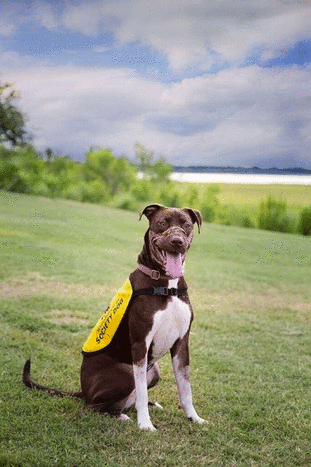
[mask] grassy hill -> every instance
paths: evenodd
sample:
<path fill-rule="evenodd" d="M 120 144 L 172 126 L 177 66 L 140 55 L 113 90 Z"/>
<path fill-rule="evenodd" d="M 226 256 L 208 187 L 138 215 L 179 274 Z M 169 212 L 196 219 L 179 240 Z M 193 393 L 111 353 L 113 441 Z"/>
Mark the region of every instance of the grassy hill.
<path fill-rule="evenodd" d="M 64 389 L 78 390 L 81 346 L 111 297 L 135 266 L 147 225 L 146 218 L 139 222 L 137 214 L 90 204 L 2 193 L 0 197 L 0 394 L 1 412 L 0 435 L 0 466 L 47 467 L 55 466 L 82 467 L 127 465 L 164 466 L 311 466 L 311 421 L 310 398 L 311 358 L 311 248 L 310 239 L 301 236 L 210 224 L 204 224 L 201 235 L 196 235 L 187 259 L 186 274 L 195 314 L 191 337 L 191 375 L 194 400 L 199 415 L 209 420 L 209 424 L 202 427 L 188 422 L 177 406 L 177 392 L 168 355 L 160 364 L 162 380 L 152 391 L 152 398 L 164 406 L 164 411 L 152 410 L 151 417 L 158 429 L 156 433 L 141 432 L 136 425 L 136 413 L 130 415 L 135 423 L 123 423 L 105 416 L 89 413 L 82 402 L 29 390 L 21 385 L 21 370 L 26 359 L 31 357 L 34 378 L 45 384 Z"/>

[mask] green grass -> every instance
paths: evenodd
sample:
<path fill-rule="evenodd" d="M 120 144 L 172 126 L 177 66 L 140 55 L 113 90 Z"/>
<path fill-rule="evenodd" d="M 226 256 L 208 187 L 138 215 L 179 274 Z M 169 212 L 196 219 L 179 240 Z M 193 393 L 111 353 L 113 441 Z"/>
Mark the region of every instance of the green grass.
<path fill-rule="evenodd" d="M 66 390 L 79 390 L 80 350 L 91 329 L 110 299 L 114 289 L 119 287 L 135 266 L 147 225 L 146 218 L 139 223 L 137 214 L 88 204 L 0 193 L 0 402 L 1 412 L 0 435 L 0 466 L 50 467 L 138 466 L 234 466 L 287 467 L 311 465 L 311 417 L 310 394 L 311 368 L 311 248 L 310 239 L 301 236 L 205 224 L 200 235 L 196 235 L 187 260 L 186 273 L 195 315 L 191 337 L 191 376 L 194 402 L 199 415 L 209 420 L 209 425 L 200 426 L 189 422 L 177 407 L 177 392 L 168 355 L 160 362 L 162 380 L 152 391 L 151 397 L 165 407 L 163 411 L 151 410 L 151 418 L 159 430 L 155 433 L 141 432 L 136 425 L 136 413 L 131 413 L 132 423 L 123 423 L 103 415 L 89 413 L 82 402 L 27 389 L 21 383 L 21 370 L 26 359 L 31 357 L 33 377 L 42 383 Z"/>
<path fill-rule="evenodd" d="M 259 204 L 261 200 L 271 196 L 276 199 L 281 199 L 286 200 L 290 209 L 294 210 L 311 205 L 311 190 L 310 185 L 289 185 L 277 184 L 273 185 L 251 184 L 216 184 L 220 187 L 220 192 L 217 196 L 221 203 L 237 206 L 244 206 L 253 207 Z M 206 189 L 207 184 L 203 183 L 187 183 L 183 182 L 178 184 L 181 191 L 186 191 L 189 187 L 194 186 L 198 188 L 201 193 Z"/>
<path fill-rule="evenodd" d="M 233 225 L 241 227 L 264 228 L 286 232 L 295 233 L 301 233 L 298 228 L 302 211 L 307 207 L 311 207 L 311 188 L 307 185 L 287 185 L 277 184 L 273 185 L 241 184 L 216 184 L 175 182 L 173 192 L 183 199 L 183 203 L 190 203 L 192 207 L 196 207 L 201 208 L 204 220 L 223 225 Z M 262 203 L 266 204 L 268 200 L 272 200 L 273 206 L 270 212 L 270 220 L 267 225 L 263 218 Z M 283 206 L 283 210 L 282 215 L 278 219 L 276 208 L 280 202 Z M 275 222 L 271 224 L 271 214 Z"/>

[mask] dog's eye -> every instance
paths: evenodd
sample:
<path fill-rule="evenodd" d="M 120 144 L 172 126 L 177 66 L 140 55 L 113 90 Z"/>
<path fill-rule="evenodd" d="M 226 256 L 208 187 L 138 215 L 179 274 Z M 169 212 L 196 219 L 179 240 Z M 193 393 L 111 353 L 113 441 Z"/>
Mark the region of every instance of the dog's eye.
<path fill-rule="evenodd" d="M 193 226 L 191 224 L 187 222 L 188 223 L 185 223 L 184 227 L 187 229 L 191 228 Z"/>

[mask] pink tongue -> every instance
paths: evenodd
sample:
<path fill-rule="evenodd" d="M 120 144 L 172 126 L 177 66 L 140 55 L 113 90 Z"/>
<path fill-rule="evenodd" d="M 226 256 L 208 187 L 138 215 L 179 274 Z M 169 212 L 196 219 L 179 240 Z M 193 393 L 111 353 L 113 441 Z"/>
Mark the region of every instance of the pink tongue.
<path fill-rule="evenodd" d="M 174 256 L 168 253 L 166 253 L 166 271 L 171 277 L 175 278 L 179 277 L 183 274 L 182 267 L 182 255 L 180 254 Z"/>

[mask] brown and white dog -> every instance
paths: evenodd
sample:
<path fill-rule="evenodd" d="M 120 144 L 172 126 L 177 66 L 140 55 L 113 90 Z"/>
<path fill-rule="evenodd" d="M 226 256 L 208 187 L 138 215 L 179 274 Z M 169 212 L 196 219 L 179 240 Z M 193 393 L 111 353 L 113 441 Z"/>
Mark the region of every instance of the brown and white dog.
<path fill-rule="evenodd" d="M 183 273 L 185 257 L 193 237 L 193 227 L 196 222 L 200 231 L 202 219 L 199 211 L 187 208 L 179 209 L 154 204 L 146 207 L 140 214 L 140 219 L 144 215 L 149 219 L 149 228 L 146 233 L 143 248 L 138 258 L 138 267 L 129 277 L 133 291 L 133 295 L 123 318 L 110 344 L 101 352 L 90 355 L 84 355 L 81 370 L 81 384 L 82 392 L 74 393 L 64 392 L 43 386 L 33 381 L 30 375 L 30 359 L 26 362 L 23 373 L 23 381 L 26 386 L 46 390 L 53 394 L 68 395 L 85 399 L 90 409 L 100 412 L 106 412 L 126 420 L 130 418 L 123 412 L 136 405 L 139 428 L 143 429 L 156 430 L 149 417 L 147 390 L 155 385 L 159 379 L 158 360 L 170 351 L 172 359 L 173 370 L 178 388 L 179 403 L 189 420 L 204 423 L 203 419 L 198 416 L 193 406 L 189 376 L 189 351 L 188 340 L 193 314 Z M 158 403 L 149 403 L 160 407 Z"/>

